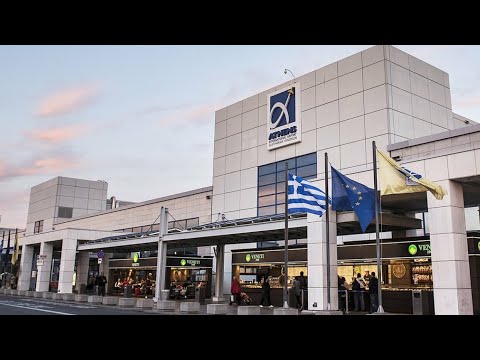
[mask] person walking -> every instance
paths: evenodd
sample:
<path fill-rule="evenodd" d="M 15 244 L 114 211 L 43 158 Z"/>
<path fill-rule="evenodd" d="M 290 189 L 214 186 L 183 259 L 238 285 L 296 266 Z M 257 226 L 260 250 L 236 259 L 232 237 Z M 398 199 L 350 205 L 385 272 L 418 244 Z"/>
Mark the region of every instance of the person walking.
<path fill-rule="evenodd" d="M 102 272 L 100 276 L 97 277 L 98 289 L 98 295 L 103 296 L 105 296 L 105 291 L 107 280 L 103 272 Z"/>
<path fill-rule="evenodd" d="M 378 308 L 378 280 L 375 276 L 375 272 L 372 272 L 370 277 L 369 284 L 370 305 L 370 309 L 369 313 L 377 312 Z"/>
<path fill-rule="evenodd" d="M 232 281 L 231 288 L 231 294 L 233 295 L 233 299 L 231 299 L 230 304 L 231 306 L 233 302 L 237 303 L 237 305 L 240 305 L 241 297 L 241 288 L 240 283 L 237 278 L 238 277 L 234 276 Z"/>
<path fill-rule="evenodd" d="M 271 308 L 273 308 L 273 305 L 271 304 L 270 293 L 270 286 L 269 281 L 267 277 L 262 277 L 261 280 L 262 291 L 262 295 L 261 300 L 260 307 L 263 307 L 264 302 L 266 302 L 266 305 L 270 307 Z"/>

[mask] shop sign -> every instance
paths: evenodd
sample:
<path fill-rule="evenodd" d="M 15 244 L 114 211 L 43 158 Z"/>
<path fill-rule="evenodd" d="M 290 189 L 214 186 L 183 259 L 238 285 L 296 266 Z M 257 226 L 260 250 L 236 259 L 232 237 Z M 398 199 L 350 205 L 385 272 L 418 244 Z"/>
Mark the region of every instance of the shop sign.
<path fill-rule="evenodd" d="M 132 258 L 132 267 L 136 267 L 140 266 L 139 260 L 140 258 L 140 253 L 138 252 L 134 252 Z"/>
<path fill-rule="evenodd" d="M 284 263 L 284 249 L 280 249 L 278 250 L 267 250 L 259 252 L 255 251 L 245 252 L 247 251 L 236 252 L 232 252 L 232 264 L 247 263 Z M 296 249 L 288 249 L 288 257 L 289 261 L 303 262 L 307 261 L 307 248 L 298 248 Z"/>
<path fill-rule="evenodd" d="M 301 140 L 301 110 L 300 96 L 301 92 L 300 83 L 296 83 L 286 87 L 267 95 L 267 149 L 270 150 L 300 142 Z"/>
<path fill-rule="evenodd" d="M 420 256 L 425 255 L 430 255 L 431 253 L 431 248 L 430 244 L 411 244 L 408 246 L 408 250 L 409 254 L 413 256 L 418 255 Z"/>
<path fill-rule="evenodd" d="M 191 257 L 184 257 L 167 256 L 167 267 L 180 267 L 178 266 L 185 267 L 212 267 L 213 261 L 213 257 L 203 257 L 199 258 Z"/>
<path fill-rule="evenodd" d="M 245 255 L 245 261 L 248 262 L 259 262 L 259 261 L 264 259 L 265 257 L 266 256 L 262 253 L 258 253 L 250 254 L 249 253 Z"/>
<path fill-rule="evenodd" d="M 181 266 L 185 266 L 188 265 L 193 266 L 200 265 L 200 260 L 194 259 L 181 259 L 180 264 Z"/>

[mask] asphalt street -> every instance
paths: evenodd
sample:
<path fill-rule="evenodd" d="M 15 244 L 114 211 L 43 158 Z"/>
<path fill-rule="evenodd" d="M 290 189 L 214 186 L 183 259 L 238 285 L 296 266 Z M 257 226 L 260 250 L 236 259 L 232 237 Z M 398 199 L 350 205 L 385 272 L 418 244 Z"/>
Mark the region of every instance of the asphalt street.
<path fill-rule="evenodd" d="M 39 299 L 23 297 L 0 295 L 0 315 L 152 315 L 163 314 L 156 310 L 148 310 L 121 308 L 117 306 L 96 305 L 85 303 L 66 302 L 47 299 Z"/>

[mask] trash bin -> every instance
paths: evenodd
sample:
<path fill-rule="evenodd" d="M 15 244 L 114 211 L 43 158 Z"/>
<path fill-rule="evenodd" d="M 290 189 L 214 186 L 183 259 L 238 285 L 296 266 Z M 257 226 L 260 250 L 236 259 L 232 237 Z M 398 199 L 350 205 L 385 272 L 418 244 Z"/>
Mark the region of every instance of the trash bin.
<path fill-rule="evenodd" d="M 124 297 L 129 298 L 133 297 L 132 296 L 132 286 L 130 285 L 126 285 L 124 291 Z"/>
<path fill-rule="evenodd" d="M 195 302 L 197 302 L 203 305 L 205 304 L 206 290 L 207 289 L 203 286 L 199 287 L 196 287 L 195 292 Z"/>
<path fill-rule="evenodd" d="M 86 284 L 80 284 L 79 294 L 85 294 L 86 292 Z"/>
<path fill-rule="evenodd" d="M 412 303 L 413 315 L 424 315 L 424 305 L 423 294 L 421 290 L 412 290 Z"/>

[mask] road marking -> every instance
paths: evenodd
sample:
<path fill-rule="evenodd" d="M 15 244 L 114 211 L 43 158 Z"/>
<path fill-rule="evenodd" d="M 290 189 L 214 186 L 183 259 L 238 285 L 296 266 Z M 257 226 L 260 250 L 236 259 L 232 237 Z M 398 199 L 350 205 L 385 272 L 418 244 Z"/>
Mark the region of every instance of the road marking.
<path fill-rule="evenodd" d="M 62 315 L 76 315 L 74 314 L 61 312 L 57 311 L 42 309 L 24 306 L 22 306 L 10 304 L 3 302 L 0 301 L 0 305 L 10 306 L 14 307 L 27 309 L 29 310 L 40 311 L 57 314 Z"/>

